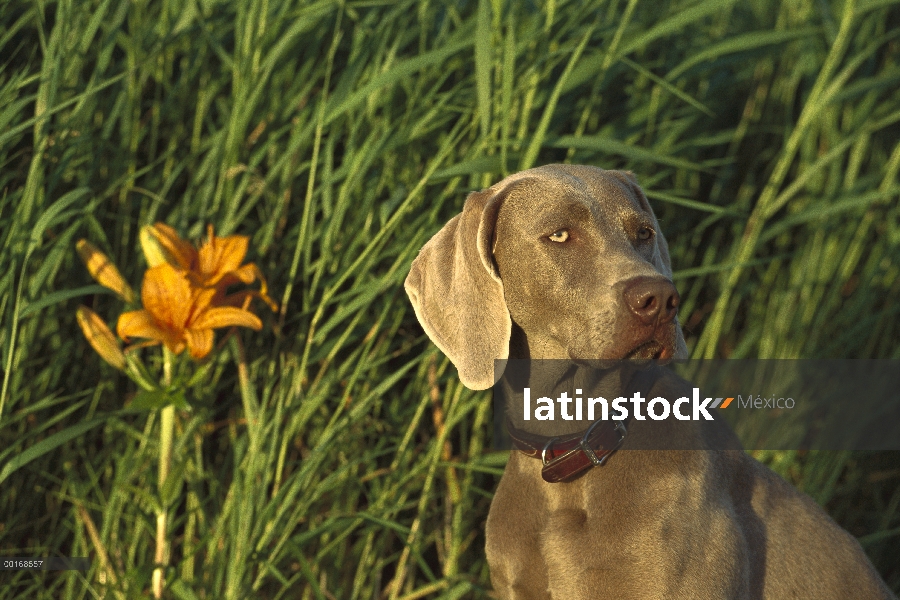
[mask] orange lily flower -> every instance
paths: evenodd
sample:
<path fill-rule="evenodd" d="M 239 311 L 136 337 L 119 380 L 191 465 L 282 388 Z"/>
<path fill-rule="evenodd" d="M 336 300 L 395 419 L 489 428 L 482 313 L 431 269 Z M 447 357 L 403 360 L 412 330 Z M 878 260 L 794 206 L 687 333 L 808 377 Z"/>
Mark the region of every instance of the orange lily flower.
<path fill-rule="evenodd" d="M 268 304 L 274 312 L 278 307 L 268 295 L 266 281 L 254 263 L 242 264 L 249 246 L 249 237 L 240 235 L 216 237 L 212 224 L 208 228 L 208 238 L 198 250 L 178 236 L 174 229 L 161 222 L 143 228 L 141 232 L 142 245 L 151 267 L 166 262 L 188 272 L 194 283 L 201 287 L 215 287 L 217 292 L 212 301 L 213 305 L 245 306 L 250 297 L 257 296 Z M 225 298 L 225 291 L 231 285 L 238 283 L 251 284 L 257 279 L 261 280 L 260 292 L 244 291 Z"/>
<path fill-rule="evenodd" d="M 198 287 L 187 272 L 178 269 L 167 261 L 147 270 L 142 286 L 141 299 L 145 309 L 123 313 L 118 320 L 117 334 L 126 341 L 129 337 L 146 338 L 150 340 L 147 345 L 162 343 L 174 354 L 178 354 L 187 347 L 192 357 L 198 359 L 205 357 L 212 349 L 215 329 L 224 327 L 239 326 L 260 330 L 262 326 L 260 319 L 250 311 L 230 306 L 214 306 L 212 301 L 217 292 L 216 287 Z"/>

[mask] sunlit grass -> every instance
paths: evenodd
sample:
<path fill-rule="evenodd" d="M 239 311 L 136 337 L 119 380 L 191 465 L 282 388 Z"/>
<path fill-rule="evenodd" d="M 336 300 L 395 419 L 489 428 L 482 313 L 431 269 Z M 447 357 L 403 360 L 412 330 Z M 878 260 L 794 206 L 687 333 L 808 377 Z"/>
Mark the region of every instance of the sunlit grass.
<path fill-rule="evenodd" d="M 447 2 L 178 2 L 9 2 L 0 13 L 0 546 L 3 555 L 91 555 L 91 572 L 3 573 L 0 598 L 130 597 L 149 590 L 154 558 L 153 508 L 171 489 L 155 495 L 158 418 L 126 407 L 134 384 L 95 355 L 79 331 L 75 308 L 84 303 L 101 315 L 114 315 L 121 302 L 90 279 L 73 248 L 80 237 L 93 241 L 136 286 L 147 265 L 137 263 L 140 227 L 162 220 L 195 241 L 212 222 L 220 235 L 250 235 L 252 260 L 265 274 L 279 313 L 263 314 L 264 332 L 226 346 L 191 390 L 194 410 L 181 416 L 172 469 L 185 484 L 171 515 L 174 545 L 166 584 L 176 598 L 340 598 L 488 597 L 482 524 L 505 456 L 490 453 L 490 397 L 463 389 L 451 364 L 423 337 L 401 285 L 420 245 L 460 209 L 465 195 L 525 166 L 562 161 L 633 170 L 651 198 L 670 244 L 688 340 L 695 356 L 900 358 L 900 96 L 900 1 L 794 2 L 701 0 L 664 5 L 631 1 Z M 859 538 L 893 589 L 900 590 L 900 464 L 897 455 L 762 453 L 758 456 L 814 497 Z"/>

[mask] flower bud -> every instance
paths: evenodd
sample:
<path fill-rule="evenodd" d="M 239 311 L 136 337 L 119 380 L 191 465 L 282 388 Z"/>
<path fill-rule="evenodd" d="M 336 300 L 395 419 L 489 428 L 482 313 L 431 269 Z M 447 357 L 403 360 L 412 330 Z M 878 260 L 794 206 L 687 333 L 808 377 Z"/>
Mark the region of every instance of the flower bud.
<path fill-rule="evenodd" d="M 111 290 L 129 303 L 133 302 L 135 297 L 134 292 L 122 276 L 117 268 L 106 255 L 101 252 L 98 248 L 86 240 L 82 239 L 77 242 L 76 249 L 92 277 L 101 285 Z"/>
<path fill-rule="evenodd" d="M 77 309 L 77 320 L 87 340 L 94 349 L 107 363 L 120 370 L 125 370 L 126 364 L 126 359 L 115 336 L 102 319 L 93 311 L 86 307 L 82 306 Z"/>
<path fill-rule="evenodd" d="M 153 268 L 163 263 L 168 263 L 180 269 L 189 270 L 196 261 L 197 252 L 190 243 L 183 240 L 178 236 L 174 229 L 163 223 L 157 223 L 153 225 L 147 225 L 141 228 L 139 235 L 141 246 L 149 267 Z"/>

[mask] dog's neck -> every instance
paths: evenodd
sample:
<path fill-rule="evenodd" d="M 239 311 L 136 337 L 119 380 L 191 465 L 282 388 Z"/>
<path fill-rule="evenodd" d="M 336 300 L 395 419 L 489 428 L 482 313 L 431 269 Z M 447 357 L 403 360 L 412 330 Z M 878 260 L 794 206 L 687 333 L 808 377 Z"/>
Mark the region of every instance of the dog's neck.
<path fill-rule="evenodd" d="M 555 402 L 564 391 L 570 399 L 582 394 L 585 399 L 590 392 L 610 399 L 619 395 L 623 387 L 621 371 L 606 371 L 574 363 L 564 352 L 551 342 L 532 339 L 513 321 L 508 358 L 520 364 L 507 366 L 507 372 L 500 383 L 503 387 L 507 405 L 507 414 L 518 429 L 543 435 L 561 436 L 585 430 L 590 425 L 585 412 L 583 420 L 563 420 L 557 403 L 555 417 L 552 422 L 535 420 L 534 415 L 528 422 L 524 418 L 524 403 L 522 389 L 529 386 L 531 393 L 531 407 L 533 412 L 538 397 L 547 397 Z M 523 368 L 522 363 L 527 360 L 531 366 Z M 570 404 L 570 412 L 575 408 Z"/>

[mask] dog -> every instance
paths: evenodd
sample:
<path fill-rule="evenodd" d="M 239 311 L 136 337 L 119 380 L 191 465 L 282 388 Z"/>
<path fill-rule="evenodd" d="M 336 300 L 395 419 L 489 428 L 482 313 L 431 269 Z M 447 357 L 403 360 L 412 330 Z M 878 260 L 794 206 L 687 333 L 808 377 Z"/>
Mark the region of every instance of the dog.
<path fill-rule="evenodd" d="M 719 422 L 687 421 L 664 427 L 637 422 L 620 451 L 573 475 L 568 470 L 549 478 L 538 450 L 513 450 L 491 505 L 486 524 L 486 551 L 492 586 L 500 599 L 513 600 L 743 599 L 895 599 L 856 541 L 813 501 L 742 451 L 736 437 Z M 676 315 L 680 299 L 674 286 L 667 243 L 646 197 L 632 172 L 557 164 L 525 170 L 467 197 L 462 213 L 449 221 L 419 252 L 404 285 L 423 330 L 454 364 L 464 385 L 479 391 L 495 384 L 494 359 L 560 359 L 564 361 L 687 358 L 688 350 Z M 687 436 L 705 450 L 627 450 L 629 445 L 649 436 Z M 667 378 L 656 385 L 676 388 L 684 383 Z"/>

